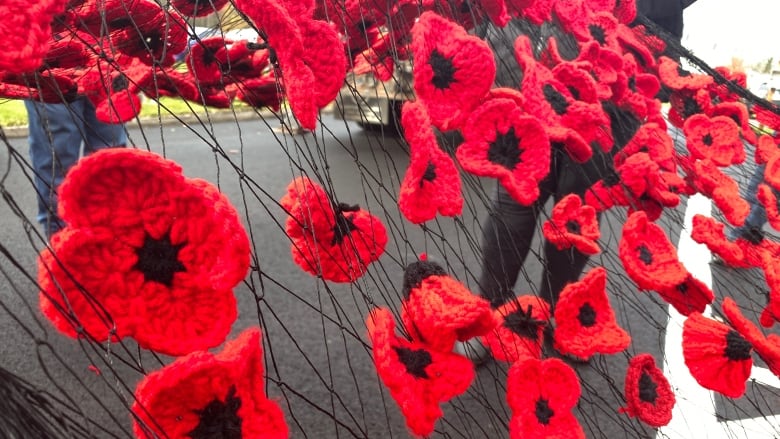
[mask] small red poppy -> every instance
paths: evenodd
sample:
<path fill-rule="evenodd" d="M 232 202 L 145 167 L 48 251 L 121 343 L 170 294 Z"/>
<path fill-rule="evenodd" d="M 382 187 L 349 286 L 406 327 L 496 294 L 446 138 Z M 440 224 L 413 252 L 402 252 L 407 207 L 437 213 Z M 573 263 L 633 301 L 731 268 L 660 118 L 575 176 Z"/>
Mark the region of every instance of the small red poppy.
<path fill-rule="evenodd" d="M 690 117 L 684 122 L 684 131 L 687 141 L 687 147 L 693 159 L 710 159 L 715 165 L 723 167 L 741 163 L 745 158 L 744 148 L 739 133 L 739 128 L 732 119 L 724 116 L 709 117 L 701 113 Z"/>
<path fill-rule="evenodd" d="M 743 137 L 744 141 L 754 146 L 757 141 L 757 137 L 750 124 L 750 118 L 747 107 L 742 102 L 724 102 L 715 104 L 708 112 L 711 117 L 720 116 L 726 117 L 732 120 L 738 126 L 740 135 Z M 736 151 L 743 156 L 740 162 L 744 160 L 744 149 L 742 152 Z"/>
<path fill-rule="evenodd" d="M 475 337 L 484 335 L 494 328 L 495 324 L 489 302 L 483 298 L 472 293 L 466 286 L 447 274 L 439 264 L 425 259 L 412 263 L 405 269 L 403 285 L 402 320 L 413 339 L 421 342 L 435 350 L 451 351 L 456 341 L 466 341 Z"/>
<path fill-rule="evenodd" d="M 460 26 L 432 12 L 428 11 L 421 14 L 411 31 L 412 37 L 411 49 L 414 55 L 414 88 L 418 99 L 427 107 L 429 115 L 434 125 L 441 130 L 448 130 L 460 126 L 488 92 L 494 80 L 496 68 L 493 53 L 487 43 L 478 37 L 469 34 Z"/>
<path fill-rule="evenodd" d="M 496 309 L 493 313 L 493 318 L 497 323 L 493 330 L 482 337 L 483 344 L 491 351 L 493 358 L 502 361 L 513 363 L 525 358 L 541 358 L 543 338 L 543 332 L 549 321 L 550 317 L 549 306 L 546 301 L 536 296 L 528 295 L 519 296 Z"/>
<path fill-rule="evenodd" d="M 243 79 L 233 84 L 236 89 L 236 98 L 249 105 L 256 108 L 266 107 L 278 112 L 283 98 L 279 83 L 278 83 L 271 72 L 267 75 L 261 76 L 255 78 Z"/>
<path fill-rule="evenodd" d="M 735 226 L 739 226 L 743 225 L 750 211 L 750 204 L 740 196 L 739 188 L 735 180 L 720 170 L 715 163 L 706 159 L 698 160 L 693 164 L 693 174 L 692 185 L 704 195 L 712 199 L 714 203 L 721 211 L 728 221 Z"/>
<path fill-rule="evenodd" d="M 736 302 L 731 297 L 725 297 L 722 303 L 722 309 L 729 322 L 753 347 L 755 351 L 767 365 L 771 372 L 780 377 L 780 337 L 776 334 L 770 334 L 766 338 L 756 326 L 742 315 Z"/>
<path fill-rule="evenodd" d="M 289 436 L 283 413 L 278 404 L 267 398 L 264 388 L 262 340 L 259 328 L 250 328 L 233 340 L 226 343 L 221 352 L 214 354 L 204 351 L 194 352 L 146 376 L 137 386 L 132 410 L 134 417 L 134 430 L 136 437 L 147 439 L 161 437 L 203 439 L 214 437 L 215 432 L 228 432 L 236 437 L 260 437 L 272 439 L 283 439 Z"/>
<path fill-rule="evenodd" d="M 659 294 L 667 303 L 671 305 L 681 314 L 687 316 L 694 312 L 703 313 L 707 305 L 712 303 L 714 299 L 714 294 L 710 288 L 703 282 L 697 279 L 689 273 L 684 281 L 673 287 L 655 289 Z"/>
<path fill-rule="evenodd" d="M 235 51 L 231 52 L 232 47 L 240 48 L 241 44 L 235 43 L 231 40 L 218 36 L 204 38 L 192 45 L 186 57 L 186 62 L 189 68 L 189 72 L 199 84 L 219 84 L 223 79 L 223 69 L 226 70 L 233 66 L 238 60 Z M 224 78 L 224 82 L 230 82 L 228 78 Z"/>
<path fill-rule="evenodd" d="M 631 342 L 631 337 L 627 332 L 618 326 L 614 313 L 609 303 L 606 290 L 606 270 L 602 267 L 597 267 L 590 271 L 579 281 L 567 284 L 562 291 L 554 312 L 556 326 L 554 334 L 554 347 L 563 354 L 570 355 L 587 360 L 596 353 L 607 354 L 614 354 L 625 350 Z"/>
<path fill-rule="evenodd" d="M 624 225 L 619 246 L 619 256 L 627 273 L 640 289 L 650 290 L 672 288 L 684 281 L 687 276 L 687 272 L 678 259 L 676 249 L 670 241 L 661 227 L 649 221 L 646 214 L 640 210 L 630 215 Z"/>
<path fill-rule="evenodd" d="M 553 208 L 550 220 L 544 222 L 542 228 L 544 237 L 560 250 L 574 246 L 579 252 L 589 255 L 594 255 L 601 251 L 597 242 L 600 236 L 600 231 L 595 208 L 587 205 L 583 205 L 581 198 L 575 194 L 569 194 L 558 202 Z"/>
<path fill-rule="evenodd" d="M 780 205 L 778 204 L 780 192 L 765 184 L 760 184 L 758 188 L 757 198 L 764 207 L 766 212 L 768 222 L 773 229 L 780 230 Z"/>
<path fill-rule="evenodd" d="M 165 10 L 153 0 L 138 0 L 126 14 L 134 18 L 130 20 L 117 20 L 114 24 L 122 24 L 111 29 L 110 36 L 113 47 L 121 53 L 137 58 L 147 65 L 154 65 L 171 66 L 175 60 L 175 55 L 181 53 L 186 49 L 188 40 L 187 25 L 183 18 L 176 12 Z"/>
<path fill-rule="evenodd" d="M 662 55 L 658 60 L 658 72 L 661 82 L 668 87 L 674 90 L 689 90 L 694 91 L 705 88 L 711 85 L 714 81 L 712 76 L 704 74 L 695 74 L 684 70 L 677 61 Z"/>
<path fill-rule="evenodd" d="M 153 77 L 153 71 L 145 64 L 135 58 L 132 62 L 122 66 L 115 63 L 100 62 L 98 68 L 90 70 L 82 79 L 81 84 L 85 85 L 84 94 L 95 106 L 97 119 L 105 123 L 122 123 L 130 121 L 140 113 L 141 105 L 139 95 L 145 87 L 149 87 Z"/>
<path fill-rule="evenodd" d="M 616 206 L 626 206 L 630 205 L 630 200 L 622 186 L 621 187 L 620 177 L 616 172 L 612 171 L 607 173 L 604 177 L 589 188 L 585 193 L 584 200 L 586 205 L 594 207 L 597 212 L 603 212 Z"/>
<path fill-rule="evenodd" d="M 679 204 L 679 194 L 671 191 L 669 188 L 679 184 L 679 180 L 672 177 L 673 173 L 665 173 L 661 171 L 658 164 L 652 159 L 648 153 L 638 152 L 628 157 L 617 170 L 620 176 L 621 187 L 625 190 L 628 200 L 628 205 L 631 211 L 638 210 L 646 210 L 649 219 L 653 221 L 659 217 L 662 207 L 673 207 Z"/>
<path fill-rule="evenodd" d="M 619 410 L 633 417 L 637 417 L 648 425 L 657 428 L 668 425 L 672 418 L 672 410 L 676 400 L 670 384 L 662 372 L 656 365 L 652 355 L 647 353 L 637 355 L 631 359 L 626 373 L 624 389 L 628 406 Z"/>
<path fill-rule="evenodd" d="M 666 171 L 672 172 L 676 171 L 675 152 L 673 142 L 666 129 L 654 123 L 649 123 L 641 125 L 634 135 L 624 147 L 624 148 L 615 154 L 614 161 L 615 166 L 619 167 L 625 162 L 626 158 L 634 154 L 643 152 L 648 154 L 650 159 L 662 169 Z"/>
<path fill-rule="evenodd" d="M 61 332 L 74 337 L 87 335 L 99 340 L 134 337 L 142 347 L 171 355 L 180 355 L 218 345 L 223 341 L 236 317 L 236 303 L 232 290 L 247 274 L 250 256 L 249 241 L 235 209 L 217 188 L 202 180 L 185 178 L 177 164 L 142 150 L 119 148 L 102 150 L 83 159 L 68 174 L 60 189 L 60 215 L 69 225 L 51 238 L 51 248 L 41 252 L 39 263 L 40 303 L 42 311 Z"/>
<path fill-rule="evenodd" d="M 723 261 L 729 265 L 740 268 L 747 268 L 750 266 L 746 261 L 746 257 L 741 247 L 737 244 L 726 239 L 725 234 L 725 225 L 713 218 L 697 214 L 692 218 L 692 227 L 691 236 L 693 240 L 699 243 L 704 244 L 714 253 L 723 259 Z"/>
<path fill-rule="evenodd" d="M 220 10 L 229 3 L 229 0 L 171 0 L 171 5 L 182 15 L 190 17 L 200 17 L 212 14 Z"/>
<path fill-rule="evenodd" d="M 581 395 L 580 383 L 574 370 L 560 359 L 554 358 L 543 360 L 529 358 L 517 362 L 509 369 L 507 381 L 507 401 L 512 413 L 509 427 L 510 439 L 535 438 L 567 438 L 576 439 L 585 438 L 584 431 L 572 412 Z"/>
<path fill-rule="evenodd" d="M 623 71 L 623 61 L 620 55 L 614 51 L 600 46 L 596 41 L 584 44 L 580 49 L 580 53 L 575 62 L 590 64 L 589 72 L 596 82 L 596 88 L 599 99 L 604 100 L 608 100 L 613 99 L 613 92 L 612 87 L 618 80 L 618 73 Z M 562 61 L 559 56 L 557 60 L 556 65 Z"/>
<path fill-rule="evenodd" d="M 405 218 L 416 225 L 434 219 L 438 213 L 450 217 L 460 215 L 463 203 L 460 177 L 454 162 L 450 156 L 440 149 L 424 106 L 418 102 L 407 101 L 402 108 L 402 123 L 404 135 L 410 148 L 410 163 L 400 187 L 399 207 Z"/>
<path fill-rule="evenodd" d="M 483 103 L 472 114 L 463 130 L 464 141 L 457 149 L 456 156 L 463 169 L 476 175 L 497 178 L 515 200 L 524 205 L 531 205 L 539 197 L 539 184 L 549 172 L 550 160 L 550 144 L 542 124 L 536 118 L 524 114 L 523 110 L 512 101 L 507 99 L 493 99 Z"/>
<path fill-rule="evenodd" d="M 771 136 L 767 135 L 763 135 L 758 138 L 755 153 L 755 162 L 758 164 L 764 164 L 769 162 L 774 157 L 780 155 L 780 148 L 777 143 L 777 141 Z"/>
<path fill-rule="evenodd" d="M 372 311 L 366 322 L 372 346 L 373 359 L 379 376 L 405 417 L 407 426 L 415 435 L 426 436 L 432 433 L 436 422 L 443 414 L 440 405 L 467 390 L 474 378 L 474 367 L 470 360 L 460 355 L 448 351 L 444 352 L 430 349 L 427 345 L 414 341 L 408 341 L 397 336 L 395 332 L 395 322 L 390 311 L 383 308 L 377 308 Z"/>
<path fill-rule="evenodd" d="M 744 394 L 752 366 L 752 345 L 735 330 L 725 324 L 703 316 L 698 313 L 691 313 L 683 325 L 683 340 L 682 344 L 685 363 L 691 374 L 702 387 L 718 392 L 730 398 L 739 398 Z"/>

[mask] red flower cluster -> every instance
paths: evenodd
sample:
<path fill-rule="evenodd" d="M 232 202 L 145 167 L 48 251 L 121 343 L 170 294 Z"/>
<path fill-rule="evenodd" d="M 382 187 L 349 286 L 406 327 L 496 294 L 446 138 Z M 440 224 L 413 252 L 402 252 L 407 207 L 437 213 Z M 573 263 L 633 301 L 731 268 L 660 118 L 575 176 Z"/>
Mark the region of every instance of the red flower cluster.
<path fill-rule="evenodd" d="M 584 254 L 593 255 L 601 251 L 597 242 L 600 236 L 600 231 L 595 208 L 582 204 L 581 198 L 575 194 L 570 194 L 559 201 L 553 208 L 551 219 L 543 223 L 542 230 L 545 238 L 560 250 L 574 246 L 579 251 Z"/>
<path fill-rule="evenodd" d="M 39 263 L 40 302 L 41 310 L 59 330 L 70 336 L 86 336 L 99 340 L 133 337 L 141 347 L 172 355 L 180 355 L 216 346 L 223 342 L 236 317 L 236 302 L 232 290 L 247 274 L 250 254 L 249 243 L 236 211 L 227 198 L 208 182 L 184 177 L 178 165 L 146 151 L 122 148 L 103 150 L 83 159 L 68 174 L 60 189 L 60 215 L 68 226 L 52 237 L 51 248 L 41 252 Z"/>

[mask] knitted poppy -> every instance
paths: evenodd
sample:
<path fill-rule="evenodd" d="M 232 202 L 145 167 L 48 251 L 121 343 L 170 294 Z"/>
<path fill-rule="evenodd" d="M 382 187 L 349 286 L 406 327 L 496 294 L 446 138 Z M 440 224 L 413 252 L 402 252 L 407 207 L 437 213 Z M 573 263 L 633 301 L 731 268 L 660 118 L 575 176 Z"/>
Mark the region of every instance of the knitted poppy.
<path fill-rule="evenodd" d="M 199 85 L 200 96 L 195 101 L 204 105 L 216 108 L 230 108 L 237 92 L 236 88 L 216 86 L 211 86 L 200 84 Z"/>
<path fill-rule="evenodd" d="M 149 374 L 137 385 L 132 410 L 134 417 L 134 432 L 138 438 L 166 437 L 171 438 L 212 438 L 216 434 L 223 434 L 227 437 L 241 437 L 288 438 L 288 430 L 283 413 L 278 405 L 265 396 L 264 385 L 261 333 L 259 328 L 251 328 L 246 330 L 235 339 L 228 342 L 218 354 L 212 354 L 206 351 L 199 351 L 180 358 L 159 370 Z"/>
<path fill-rule="evenodd" d="M 169 68 L 155 68 L 153 76 L 145 83 L 139 85 L 140 90 L 147 96 L 156 99 L 162 96 L 170 96 L 179 97 L 191 101 L 197 101 L 199 94 L 198 88 L 195 84 L 191 75 Z"/>
<path fill-rule="evenodd" d="M 431 120 L 436 127 L 442 130 L 448 130 L 459 126 L 487 93 L 494 81 L 496 68 L 492 51 L 486 42 L 476 36 L 470 35 L 460 26 L 432 12 L 423 12 L 411 30 L 412 39 L 411 48 L 414 58 L 414 89 L 417 97 L 427 108 Z"/>
<path fill-rule="evenodd" d="M 28 1 L 18 0 L 5 0 L 0 8 L 0 49 L 3 54 L 0 61 L 0 70 L 12 73 L 19 73 L 32 72 L 39 68 L 49 48 L 52 33 L 50 24 L 55 16 L 62 13 L 67 3 L 65 0 L 43 0 L 32 4 Z"/>
<path fill-rule="evenodd" d="M 640 289 L 650 290 L 672 288 L 684 281 L 687 276 L 687 272 L 678 259 L 676 249 L 660 226 L 648 220 L 647 215 L 640 210 L 631 214 L 624 224 L 619 249 L 619 256 L 627 273 Z"/>
<path fill-rule="evenodd" d="M 705 317 L 698 313 L 691 313 L 683 324 L 682 344 L 685 363 L 691 374 L 702 387 L 718 392 L 730 398 L 739 398 L 744 394 L 752 366 L 752 345 L 742 336 L 726 324 Z"/>
<path fill-rule="evenodd" d="M 402 321 L 414 340 L 421 342 L 433 349 L 441 351 L 451 351 L 456 341 L 465 341 L 475 337 L 484 335 L 494 328 L 495 324 L 489 302 L 483 298 L 472 293 L 466 286 L 447 274 L 439 264 L 424 259 L 408 265 L 405 270 L 403 284 Z"/>
<path fill-rule="evenodd" d="M 227 40 L 220 36 L 214 36 L 201 39 L 190 47 L 185 59 L 190 73 L 195 77 L 198 82 L 203 84 L 218 83 L 222 77 L 222 69 L 221 65 L 229 60 L 227 53 L 229 45 L 233 44 L 233 40 Z"/>
<path fill-rule="evenodd" d="M 723 116 L 709 117 L 702 114 L 696 114 L 687 119 L 684 124 L 684 132 L 686 136 L 688 150 L 694 159 L 710 159 L 715 165 L 723 167 L 743 162 L 745 158 L 744 148 L 739 136 L 739 128 L 730 118 Z"/>
<path fill-rule="evenodd" d="M 539 197 L 539 184 L 549 172 L 550 160 L 550 144 L 542 124 L 536 118 L 524 114 L 523 110 L 510 100 L 504 99 L 491 99 L 478 107 L 472 114 L 463 130 L 464 141 L 457 149 L 456 156 L 463 169 L 478 176 L 497 178 L 515 200 L 524 205 L 531 205 Z"/>
<path fill-rule="evenodd" d="M 181 14 L 190 17 L 200 17 L 212 14 L 222 9 L 230 0 L 171 0 L 171 5 Z"/>
<path fill-rule="evenodd" d="M 655 365 L 655 360 L 651 354 L 644 353 L 631 358 L 626 374 L 624 388 L 625 396 L 628 406 L 619 410 L 633 417 L 637 417 L 645 423 L 656 428 L 668 425 L 672 418 L 672 410 L 676 400 L 670 384 L 659 368 Z"/>
<path fill-rule="evenodd" d="M 508 9 L 511 16 L 520 16 L 526 19 L 531 23 L 538 26 L 542 25 L 546 21 L 552 21 L 552 12 L 556 2 L 555 0 L 505 0 Z"/>
<path fill-rule="evenodd" d="M 683 128 L 685 120 L 694 115 L 704 113 L 704 110 L 696 97 L 696 93 L 689 90 L 682 90 L 680 91 L 672 92 L 669 97 L 670 106 L 668 115 L 670 123 L 679 128 Z"/>
<path fill-rule="evenodd" d="M 679 204 L 679 194 L 670 190 L 670 183 L 679 185 L 679 180 L 675 181 L 672 177 L 666 178 L 674 173 L 662 173 L 657 163 L 652 159 L 648 153 L 638 152 L 628 157 L 617 170 L 620 176 L 621 187 L 627 192 L 629 211 L 640 210 L 646 210 L 649 219 L 653 221 L 659 217 L 662 207 L 673 207 Z"/>
<path fill-rule="evenodd" d="M 105 27 L 110 31 L 126 25 L 130 22 L 131 18 L 138 10 L 140 0 L 70 0 L 63 16 L 64 27 L 72 29 L 77 27 L 92 35 L 104 35 Z M 147 3 L 139 7 L 141 8 L 148 7 Z M 54 25 L 58 24 L 59 20 L 55 20 Z"/>
<path fill-rule="evenodd" d="M 609 303 L 606 290 L 606 270 L 602 267 L 596 267 L 589 272 L 579 281 L 567 284 L 562 291 L 554 312 L 556 326 L 554 334 L 554 347 L 563 354 L 570 355 L 587 360 L 596 353 L 607 354 L 613 354 L 625 350 L 631 342 L 631 337 L 627 332 L 618 326 L 614 313 Z"/>
<path fill-rule="evenodd" d="M 141 347 L 172 355 L 180 355 L 222 344 L 236 317 L 236 302 L 231 289 L 247 274 L 250 255 L 249 242 L 236 210 L 217 188 L 202 180 L 185 178 L 177 164 L 144 150 L 119 148 L 102 150 L 83 159 L 68 174 L 60 188 L 59 213 L 68 226 L 52 237 L 51 248 L 42 251 L 39 259 L 40 306 L 43 313 L 61 331 L 70 336 L 87 336 L 99 340 L 133 337 Z"/>
<path fill-rule="evenodd" d="M 283 97 L 278 83 L 272 73 L 254 78 L 244 79 L 234 84 L 236 91 L 236 98 L 249 105 L 256 108 L 265 107 L 269 108 L 275 111 L 279 111 Z"/>
<path fill-rule="evenodd" d="M 757 141 L 757 137 L 751 126 L 750 116 L 747 107 L 741 102 L 724 102 L 715 104 L 712 108 L 707 111 L 707 114 L 712 117 L 720 116 L 729 118 L 736 124 L 739 129 L 739 133 L 745 141 L 754 146 Z"/>
<path fill-rule="evenodd" d="M 698 90 L 706 87 L 713 83 L 714 80 L 712 76 L 704 74 L 694 74 L 683 69 L 678 62 L 665 56 L 658 57 L 658 72 L 661 82 L 668 87 L 674 90 Z"/>
<path fill-rule="evenodd" d="M 303 54 L 303 60 L 305 64 L 313 73 L 315 82 L 311 90 L 314 94 L 315 104 L 318 108 L 324 107 L 334 100 L 344 83 L 347 71 L 347 58 L 344 44 L 334 27 L 327 22 L 315 20 L 300 20 L 299 24 L 303 38 L 303 44 L 306 49 Z"/>
<path fill-rule="evenodd" d="M 780 148 L 775 140 L 770 135 L 762 135 L 757 140 L 757 144 L 755 152 L 755 162 L 758 164 L 764 164 L 769 162 L 774 157 L 780 155 Z"/>
<path fill-rule="evenodd" d="M 752 345 L 755 351 L 767 365 L 770 371 L 776 375 L 780 376 L 780 337 L 776 334 L 770 334 L 766 337 L 762 334 L 756 326 L 742 315 L 735 301 L 732 298 L 728 297 L 722 301 L 722 309 L 731 326 Z"/>
<path fill-rule="evenodd" d="M 170 66 L 175 62 L 175 56 L 186 49 L 188 40 L 187 25 L 183 18 L 176 12 L 165 10 L 155 2 L 151 0 L 138 0 L 129 12 L 132 20 L 121 21 L 122 25 L 115 28 L 110 33 L 111 41 L 115 49 L 122 53 L 139 59 L 147 65 L 155 65 Z"/>
<path fill-rule="evenodd" d="M 571 410 L 576 406 L 581 394 L 580 383 L 574 370 L 560 359 L 554 358 L 543 360 L 529 358 L 517 362 L 510 367 L 508 374 L 506 395 L 508 404 L 512 412 L 509 428 L 510 438 L 514 439 L 529 438 L 570 438 L 574 439 L 585 438 L 585 434 Z"/>
<path fill-rule="evenodd" d="M 767 215 L 767 220 L 771 227 L 776 230 L 780 230 L 780 204 L 777 203 L 780 201 L 780 192 L 765 184 L 760 184 L 758 187 L 757 198 L 764 207 Z"/>
<path fill-rule="evenodd" d="M 585 204 L 594 207 L 597 212 L 603 212 L 615 206 L 626 206 L 630 205 L 629 198 L 621 185 L 620 176 L 615 170 L 610 170 L 605 173 L 603 178 L 586 190 L 584 197 Z"/>
<path fill-rule="evenodd" d="M 100 67 L 91 71 L 85 76 L 84 81 L 90 81 L 89 88 L 85 90 L 84 94 L 95 106 L 96 116 L 99 121 L 106 123 L 123 123 L 131 120 L 139 114 L 141 109 L 141 103 L 139 95 L 145 87 L 152 86 L 153 71 L 147 66 L 138 60 L 124 67 L 105 62 L 100 62 Z"/>
<path fill-rule="evenodd" d="M 595 81 L 596 89 L 599 99 L 604 100 L 609 100 L 613 98 L 613 92 L 612 88 L 618 79 L 618 72 L 623 72 L 623 60 L 619 53 L 609 49 L 601 47 L 596 41 L 582 45 L 576 62 L 590 67 L 586 69 Z M 555 64 L 558 64 L 563 61 L 559 59 Z"/>
<path fill-rule="evenodd" d="M 573 16 L 579 23 L 571 29 L 578 40 L 583 42 L 596 41 L 601 47 L 616 51 L 620 51 L 620 46 L 617 34 L 618 22 L 611 12 L 600 12 L 589 14 L 582 13 L 575 10 Z M 561 18 L 561 5 L 568 2 L 558 2 L 556 5 L 556 11 Z M 568 4 L 576 4 L 580 2 L 571 2 Z"/>
<path fill-rule="evenodd" d="M 707 306 L 713 302 L 714 298 L 714 294 L 710 288 L 703 282 L 697 279 L 688 273 L 686 279 L 673 287 L 655 289 L 665 302 L 671 305 L 681 314 L 687 316 L 694 312 L 703 313 Z"/>
<path fill-rule="evenodd" d="M 642 152 L 647 153 L 650 159 L 662 169 L 672 172 L 676 171 L 675 152 L 673 142 L 666 129 L 654 123 L 649 123 L 641 125 L 629 142 L 618 152 L 614 155 L 614 163 L 616 167 L 619 167 L 625 162 L 626 158 L 634 154 Z"/>
<path fill-rule="evenodd" d="M 693 216 L 691 235 L 692 239 L 698 243 L 705 244 L 711 251 L 719 256 L 726 264 L 740 268 L 748 268 L 745 255 L 741 247 L 737 244 L 726 239 L 725 232 L 725 225 L 713 218 L 697 214 Z"/>
<path fill-rule="evenodd" d="M 395 323 L 389 310 L 382 308 L 372 310 L 366 322 L 372 346 L 373 359 L 379 376 L 405 417 L 407 426 L 415 435 L 426 436 L 432 433 L 436 422 L 443 414 L 440 405 L 467 390 L 474 378 L 474 366 L 470 360 L 458 354 L 431 349 L 425 344 L 400 338 L 395 333 Z"/>
<path fill-rule="evenodd" d="M 561 62 L 552 68 L 552 73 L 555 79 L 556 79 L 566 86 L 575 98 L 584 102 L 588 102 L 595 103 L 599 101 L 596 82 L 589 72 L 592 67 L 588 62 Z"/>
<path fill-rule="evenodd" d="M 696 161 L 693 165 L 694 172 L 692 177 L 692 183 L 695 188 L 704 195 L 712 199 L 714 203 L 721 211 L 725 217 L 732 225 L 739 226 L 743 225 L 750 211 L 750 204 L 740 196 L 739 187 L 735 180 L 720 170 L 715 163 L 706 159 Z"/>
<path fill-rule="evenodd" d="M 288 215 L 285 224 L 285 231 L 290 238 L 303 238 L 306 234 L 311 235 L 316 239 L 326 240 L 333 236 L 329 233 L 335 223 L 334 214 L 328 195 L 321 186 L 307 177 L 298 177 L 287 186 L 285 195 L 280 199 L 280 205 Z"/>
<path fill-rule="evenodd" d="M 481 338 L 482 342 L 491 352 L 493 357 L 498 360 L 513 363 L 525 358 L 541 358 L 543 338 L 543 332 L 549 321 L 550 317 L 549 306 L 546 301 L 536 296 L 524 295 L 515 298 L 493 311 L 493 317 L 496 322 L 495 328 Z"/>
<path fill-rule="evenodd" d="M 622 68 L 617 71 L 617 79 L 612 82 L 612 98 L 617 106 L 628 109 L 641 119 L 652 119 L 660 113 L 655 97 L 660 89 L 660 83 L 657 76 L 643 71 L 639 66 L 633 54 L 627 53 L 622 56 Z M 664 127 L 663 122 L 657 121 L 658 125 Z"/>
<path fill-rule="evenodd" d="M 407 101 L 402 108 L 402 123 L 404 135 L 410 148 L 410 163 L 400 187 L 399 207 L 405 218 L 416 225 L 434 219 L 438 213 L 447 216 L 457 216 L 462 212 L 463 198 L 461 192 L 461 180 L 454 162 L 450 156 L 439 148 L 424 106 L 417 101 Z"/>
<path fill-rule="evenodd" d="M 74 81 L 66 76 L 49 72 L 36 72 L 24 74 L 0 74 L 0 96 L 4 98 L 13 99 L 26 99 L 45 102 L 58 103 L 74 99 L 78 94 L 78 86 Z"/>
<path fill-rule="evenodd" d="M 601 251 L 597 242 L 600 236 L 600 231 L 595 208 L 587 205 L 583 205 L 581 198 L 575 194 L 569 194 L 562 199 L 554 206 L 550 220 L 544 222 L 542 228 L 544 237 L 560 250 L 574 246 L 579 252 L 589 255 L 594 255 Z"/>

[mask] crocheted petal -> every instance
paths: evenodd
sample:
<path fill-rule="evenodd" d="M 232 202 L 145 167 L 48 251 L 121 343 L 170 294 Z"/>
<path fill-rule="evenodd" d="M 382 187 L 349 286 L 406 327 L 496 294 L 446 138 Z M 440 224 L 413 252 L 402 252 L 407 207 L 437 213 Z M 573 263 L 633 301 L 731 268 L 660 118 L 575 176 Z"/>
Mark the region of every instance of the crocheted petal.
<path fill-rule="evenodd" d="M 645 423 L 656 428 L 667 425 L 672 420 L 672 410 L 676 400 L 670 384 L 661 371 L 655 364 L 655 360 L 652 355 L 646 353 L 637 355 L 630 360 L 625 379 L 625 394 L 628 406 L 621 410 L 632 416 L 636 416 Z"/>
<path fill-rule="evenodd" d="M 315 20 L 301 20 L 299 24 L 303 38 L 303 43 L 306 48 L 304 55 L 304 63 L 312 72 L 315 78 L 313 85 L 316 105 L 320 108 L 324 107 L 335 99 L 344 82 L 347 70 L 347 61 L 345 47 L 334 27 L 327 22 Z"/>
<path fill-rule="evenodd" d="M 208 15 L 216 12 L 222 9 L 230 0 L 171 0 L 171 5 L 181 14 L 190 17 L 199 17 Z"/>
<path fill-rule="evenodd" d="M 770 334 L 769 338 L 764 337 L 757 327 L 742 315 L 735 301 L 732 298 L 728 297 L 722 301 L 722 309 L 729 322 L 746 340 L 752 344 L 756 352 L 766 363 L 769 369 L 776 375 L 780 375 L 780 340 L 776 334 Z"/>
<path fill-rule="evenodd" d="M 642 210 L 631 214 L 624 225 L 621 240 L 619 246 L 619 256 L 627 273 L 641 289 L 653 290 L 659 288 L 669 288 L 674 287 L 685 280 L 687 272 L 678 259 L 676 249 L 671 243 L 663 230 L 657 225 L 649 221 L 647 216 Z"/>
<path fill-rule="evenodd" d="M 674 287 L 668 288 L 662 288 L 657 290 L 659 294 L 664 300 L 671 305 L 681 314 L 687 316 L 694 312 L 703 313 L 707 305 L 711 304 L 714 299 L 714 294 L 708 286 L 694 277 L 689 273 L 684 281 Z"/>
<path fill-rule="evenodd" d="M 767 219 L 771 227 L 777 230 L 780 229 L 780 208 L 778 195 L 780 192 L 765 184 L 760 184 L 758 188 L 757 198 L 764 207 L 767 215 Z"/>

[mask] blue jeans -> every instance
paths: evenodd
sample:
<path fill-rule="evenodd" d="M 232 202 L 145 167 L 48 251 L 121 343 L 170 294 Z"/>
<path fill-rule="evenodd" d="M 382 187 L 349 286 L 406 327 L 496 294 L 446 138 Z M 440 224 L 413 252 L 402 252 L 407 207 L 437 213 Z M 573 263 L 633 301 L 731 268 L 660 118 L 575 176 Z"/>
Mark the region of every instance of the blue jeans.
<path fill-rule="evenodd" d="M 56 191 L 68 171 L 79 160 L 82 142 L 84 146 L 84 156 L 106 147 L 124 146 L 128 139 L 123 125 L 107 124 L 97 120 L 94 107 L 88 99 L 81 97 L 69 103 L 44 103 L 28 100 L 24 100 L 28 116 L 29 132 L 28 138 L 31 162 L 35 173 L 35 185 L 38 196 L 38 211 L 37 220 L 43 227 L 48 238 L 65 225 L 57 215 L 57 198 Z"/>

